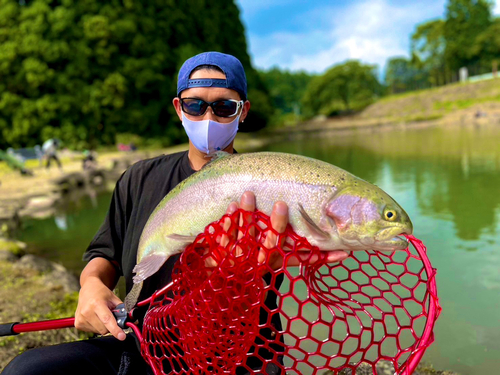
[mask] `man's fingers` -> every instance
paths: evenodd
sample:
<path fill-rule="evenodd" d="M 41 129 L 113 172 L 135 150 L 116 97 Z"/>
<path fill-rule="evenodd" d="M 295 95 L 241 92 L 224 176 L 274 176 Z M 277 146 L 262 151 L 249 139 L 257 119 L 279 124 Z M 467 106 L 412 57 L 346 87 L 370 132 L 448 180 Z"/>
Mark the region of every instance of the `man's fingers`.
<path fill-rule="evenodd" d="M 280 234 L 284 232 L 288 224 L 288 207 L 286 203 L 281 201 L 279 201 L 274 204 L 270 219 L 272 228 L 275 231 Z M 266 239 L 266 244 L 264 245 L 268 246 L 277 246 L 276 242 L 277 236 L 271 231 Z M 268 239 L 273 240 L 269 243 L 267 243 Z"/>
<path fill-rule="evenodd" d="M 101 307 L 96 308 L 96 314 L 100 321 L 101 321 L 105 328 L 98 329 L 101 334 L 105 334 L 109 331 L 114 337 L 122 341 L 125 340 L 126 336 L 124 332 L 117 324 L 116 319 L 113 314 L 108 308 L 104 306 L 99 306 Z"/>
<path fill-rule="evenodd" d="M 246 211 L 254 211 L 256 206 L 256 201 L 254 193 L 250 191 L 247 191 L 242 194 L 240 202 L 240 208 L 241 208 Z"/>
<path fill-rule="evenodd" d="M 298 251 L 296 256 L 292 256 L 286 261 L 286 266 L 297 266 L 304 263 L 313 264 L 317 262 L 320 258 L 316 255 L 311 255 L 311 253 L 307 251 L 302 252 Z M 326 257 L 327 263 L 333 263 L 342 261 L 348 257 L 348 253 L 342 250 L 334 250 L 330 251 L 322 251 L 321 258 Z"/>
<path fill-rule="evenodd" d="M 237 202 L 234 202 L 230 203 L 226 211 L 226 215 L 227 214 L 231 215 L 233 213 L 238 209 L 238 205 Z"/>
<path fill-rule="evenodd" d="M 246 211 L 250 211 L 251 212 L 255 211 L 256 207 L 256 202 L 254 193 L 250 191 L 245 191 L 241 197 L 240 204 L 240 208 Z M 250 224 L 252 219 L 251 220 L 251 215 L 245 215 L 240 215 L 239 226 L 241 227 L 245 224 Z M 248 234 L 254 235 L 255 231 L 253 227 Z M 243 237 L 244 233 L 240 232 L 238 234 L 238 239 Z"/>
<path fill-rule="evenodd" d="M 233 226 L 232 230 L 231 227 L 231 223 L 232 223 L 230 218 L 226 218 L 224 222 L 223 227 L 224 233 L 228 233 L 227 234 L 223 234 L 221 240 L 221 246 L 226 247 L 230 240 L 230 237 L 234 237 L 236 234 L 236 228 Z M 238 208 L 238 204 L 236 202 L 232 202 L 228 207 L 226 211 L 226 214 L 230 215 L 234 213 Z"/>
<path fill-rule="evenodd" d="M 266 238 L 264 242 L 264 246 L 269 249 L 274 247 L 278 245 L 277 240 L 278 237 L 275 232 L 279 234 L 283 233 L 287 227 L 288 221 L 288 207 L 286 203 L 281 201 L 277 201 L 274 205 L 271 214 L 270 218 L 272 230 L 267 231 Z M 262 249 L 259 255 L 259 262 L 264 262 L 267 255 Z M 269 259 L 268 262 L 274 266 L 276 259 Z M 283 245 L 284 239 L 283 237 L 279 245 Z M 275 251 L 274 258 L 278 255 Z"/>

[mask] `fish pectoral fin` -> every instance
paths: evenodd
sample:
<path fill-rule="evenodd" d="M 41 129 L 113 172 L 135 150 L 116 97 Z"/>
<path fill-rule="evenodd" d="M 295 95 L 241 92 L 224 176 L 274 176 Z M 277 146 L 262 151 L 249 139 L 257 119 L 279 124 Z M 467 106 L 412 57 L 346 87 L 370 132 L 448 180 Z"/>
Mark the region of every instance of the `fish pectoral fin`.
<path fill-rule="evenodd" d="M 171 235 L 167 235 L 167 238 L 178 241 L 187 243 L 191 243 L 195 241 L 196 237 L 197 236 L 192 236 L 177 234 L 169 234 Z"/>
<path fill-rule="evenodd" d="M 303 220 L 303 221 L 309 230 L 313 238 L 318 241 L 326 241 L 330 239 L 330 235 L 319 227 L 312 219 L 307 213 L 301 204 L 300 203 L 298 204 L 299 208 L 299 212 Z"/>
<path fill-rule="evenodd" d="M 134 284 L 136 284 L 143 281 L 158 271 L 163 264 L 164 264 L 168 257 L 166 254 L 150 254 L 143 258 L 139 263 L 134 266 L 133 272 L 135 272 L 133 279 Z"/>

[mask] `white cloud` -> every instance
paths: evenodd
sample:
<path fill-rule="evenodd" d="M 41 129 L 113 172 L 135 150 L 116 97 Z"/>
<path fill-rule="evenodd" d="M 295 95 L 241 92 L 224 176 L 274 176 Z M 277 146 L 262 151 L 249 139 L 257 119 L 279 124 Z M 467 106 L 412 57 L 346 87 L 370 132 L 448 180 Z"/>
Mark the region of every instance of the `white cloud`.
<path fill-rule="evenodd" d="M 500 0 L 497 0 L 495 6 L 494 4 L 493 13 L 498 16 L 499 14 L 500 16 Z"/>
<path fill-rule="evenodd" d="M 250 30 L 249 37 L 255 65 L 260 68 L 269 68 L 274 65 L 293 70 L 306 70 L 312 72 L 321 72 L 333 65 L 349 59 L 358 59 L 365 63 L 376 64 L 380 67 L 384 66 L 388 58 L 402 55 L 409 56 L 409 38 L 416 24 L 444 15 L 444 0 L 430 2 L 423 6 L 414 1 L 396 5 L 390 4 L 388 0 L 364 0 L 347 5 L 344 9 L 323 7 L 312 10 L 302 15 L 304 21 L 310 25 L 308 31 L 274 33 L 267 36 L 258 36 Z"/>

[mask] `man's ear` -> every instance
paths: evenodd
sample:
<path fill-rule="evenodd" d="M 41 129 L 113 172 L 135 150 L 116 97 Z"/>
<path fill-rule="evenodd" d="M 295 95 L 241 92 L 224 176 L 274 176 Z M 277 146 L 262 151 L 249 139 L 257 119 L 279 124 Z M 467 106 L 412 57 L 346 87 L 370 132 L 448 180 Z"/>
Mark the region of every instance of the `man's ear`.
<path fill-rule="evenodd" d="M 182 114 L 181 105 L 180 101 L 178 97 L 175 97 L 172 101 L 173 105 L 180 120 L 182 123 Z"/>
<path fill-rule="evenodd" d="M 240 115 L 240 122 L 243 122 L 248 114 L 249 111 L 251 107 L 251 105 L 250 101 L 246 100 L 243 105 L 241 117 Z"/>

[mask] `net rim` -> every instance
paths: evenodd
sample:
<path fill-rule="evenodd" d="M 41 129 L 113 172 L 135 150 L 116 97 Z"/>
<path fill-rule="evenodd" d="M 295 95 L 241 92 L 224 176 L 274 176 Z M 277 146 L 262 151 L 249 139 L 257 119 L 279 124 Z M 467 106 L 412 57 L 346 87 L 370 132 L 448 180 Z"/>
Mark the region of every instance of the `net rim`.
<path fill-rule="evenodd" d="M 427 255 L 427 248 L 421 240 L 411 235 L 405 235 L 409 242 L 415 249 L 419 255 L 429 279 L 428 280 L 427 286 L 429 293 L 429 311 L 424 331 L 419 343 L 413 351 L 413 353 L 408 360 L 408 364 L 401 374 L 402 375 L 410 375 L 417 367 L 430 344 L 432 344 L 434 340 L 434 334 L 433 332 L 435 324 L 440 314 L 442 309 L 439 303 L 437 292 L 437 286 L 436 281 L 437 269 L 433 267 Z M 405 251 L 409 252 L 409 246 Z"/>
<path fill-rule="evenodd" d="M 399 365 L 396 357 L 392 358 L 384 358 L 381 356 L 377 359 L 376 363 L 381 360 L 387 360 L 397 367 L 395 374 L 402 375 L 409 375 L 416 369 L 425 352 L 428 347 L 434 340 L 433 330 L 437 319 L 440 315 L 441 309 L 437 295 L 436 275 L 437 271 L 432 265 L 427 255 L 427 249 L 423 242 L 411 235 L 405 235 L 408 241 L 408 247 L 404 251 L 409 256 L 422 262 L 427 278 L 426 286 L 427 288 L 426 296 L 423 300 L 428 301 L 428 309 L 426 323 L 422 335 L 413 348 L 408 348 L 410 354 L 404 362 Z M 140 303 L 141 306 L 148 304 L 150 305 L 148 309 L 152 307 L 158 297 L 165 295 L 174 286 L 174 282 L 173 282 L 158 290 L 149 298 Z M 269 221 L 269 216 L 259 211 L 253 212 L 255 221 L 263 218 Z M 209 234 L 209 227 L 215 223 L 211 223 L 206 227 L 205 231 L 197 236 L 194 242 L 195 244 L 201 236 Z M 238 214 L 241 209 L 232 214 L 224 215 L 217 223 L 221 222 L 226 218 Z M 304 238 L 296 234 L 292 229 L 292 238 L 302 240 Z M 156 367 L 148 357 L 148 362 L 155 371 Z M 418 256 L 411 252 L 410 246 L 413 246 Z M 341 368 L 350 368 L 353 367 L 347 364 Z M 142 336 L 140 331 L 137 337 L 141 336 L 140 340 L 142 343 Z M 375 362 L 372 367 L 375 372 Z M 359 362 L 355 367 L 358 368 Z M 312 247 L 317 249 L 316 245 Z M 341 371 L 340 368 L 335 371 Z M 299 267 L 303 267 L 302 263 Z M 163 374 L 159 373 L 155 372 L 155 374 Z M 322 264 L 322 261 L 317 262 Z M 290 252 L 289 255 L 294 252 Z"/>

